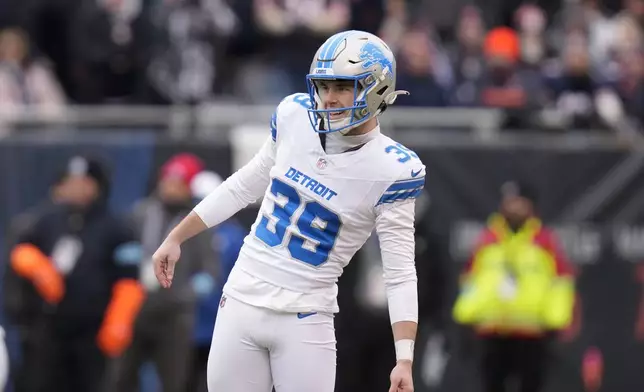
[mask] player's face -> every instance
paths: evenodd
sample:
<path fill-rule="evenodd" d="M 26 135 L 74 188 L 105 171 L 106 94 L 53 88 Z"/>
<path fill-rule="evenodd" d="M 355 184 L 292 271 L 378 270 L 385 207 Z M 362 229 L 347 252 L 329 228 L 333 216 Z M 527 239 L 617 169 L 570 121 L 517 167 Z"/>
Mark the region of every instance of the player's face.
<path fill-rule="evenodd" d="M 318 92 L 321 101 L 323 105 L 323 109 L 345 108 L 354 106 L 355 90 L 354 81 L 347 81 L 343 80 L 331 81 L 321 81 L 317 82 Z M 350 115 L 350 111 L 346 110 L 345 111 L 331 112 L 330 117 L 332 121 L 344 118 Z"/>

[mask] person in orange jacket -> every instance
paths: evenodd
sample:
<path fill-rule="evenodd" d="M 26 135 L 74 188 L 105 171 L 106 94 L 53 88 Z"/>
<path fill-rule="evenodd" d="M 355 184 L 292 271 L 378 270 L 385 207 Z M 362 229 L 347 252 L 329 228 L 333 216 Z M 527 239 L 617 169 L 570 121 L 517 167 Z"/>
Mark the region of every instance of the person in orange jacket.
<path fill-rule="evenodd" d="M 119 356 L 127 347 L 132 339 L 133 324 L 146 294 L 138 281 L 141 250 L 130 225 L 110 213 L 106 207 L 110 181 L 107 170 L 100 162 L 87 157 L 77 156 L 69 160 L 58 189 L 65 194 L 61 202 L 54 204 L 41 213 L 29 227 L 18 235 L 10 255 L 10 265 L 14 273 L 31 284 L 40 301 L 37 311 L 41 314 L 38 325 L 32 326 L 30 343 L 23 354 L 23 371 L 30 375 L 28 382 L 22 387 L 25 391 L 82 392 L 101 390 L 104 375 L 106 358 Z"/>

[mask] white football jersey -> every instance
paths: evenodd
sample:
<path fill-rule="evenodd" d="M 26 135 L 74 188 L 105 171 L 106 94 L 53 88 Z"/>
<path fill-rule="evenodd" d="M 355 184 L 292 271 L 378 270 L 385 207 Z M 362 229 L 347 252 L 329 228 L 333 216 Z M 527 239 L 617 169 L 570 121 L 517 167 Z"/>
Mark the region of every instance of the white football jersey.
<path fill-rule="evenodd" d="M 249 304 L 287 312 L 337 312 L 337 282 L 344 268 L 369 237 L 374 229 L 379 216 L 389 209 L 405 204 L 411 207 L 411 233 L 411 248 L 402 246 L 400 250 L 391 249 L 389 253 L 407 251 L 413 262 L 413 201 L 423 189 L 425 180 L 425 168 L 415 153 L 376 130 L 377 136 L 359 148 L 338 154 L 327 154 L 322 146 L 319 134 L 311 129 L 307 109 L 310 105 L 309 94 L 295 94 L 284 99 L 277 109 L 271 124 L 274 158 L 269 181 L 258 216 L 242 248 L 237 262 L 224 289 L 224 293 Z M 397 228 L 391 227 L 394 236 Z"/>

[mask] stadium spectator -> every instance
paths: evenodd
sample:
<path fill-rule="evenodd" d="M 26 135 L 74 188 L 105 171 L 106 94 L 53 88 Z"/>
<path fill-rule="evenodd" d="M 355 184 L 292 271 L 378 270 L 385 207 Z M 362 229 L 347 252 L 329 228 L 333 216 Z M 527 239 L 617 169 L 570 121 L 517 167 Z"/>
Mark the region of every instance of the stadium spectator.
<path fill-rule="evenodd" d="M 546 40 L 545 31 L 547 21 L 545 13 L 541 8 L 533 4 L 527 3 L 516 9 L 514 22 L 520 42 L 521 52 L 520 58 L 524 65 L 539 69 L 542 62 L 548 55 L 548 48 Z"/>
<path fill-rule="evenodd" d="M 552 332 L 564 329 L 573 321 L 574 285 L 571 267 L 560 249 L 555 234 L 543 226 L 538 217 L 535 205 L 537 198 L 535 191 L 527 184 L 511 180 L 502 186 L 499 212 L 491 216 L 487 227 L 482 233 L 462 278 L 461 290 L 453 310 L 456 323 L 473 327 L 482 342 L 483 350 L 479 365 L 483 392 L 501 392 L 510 390 L 508 379 L 516 378 L 519 392 L 538 392 L 543 390 L 548 368 L 548 355 Z"/>
<path fill-rule="evenodd" d="M 41 59 L 37 58 L 30 45 L 29 38 L 24 30 L 17 28 L 8 28 L 0 31 L 0 112 L 6 116 L 10 116 L 18 110 L 27 108 L 44 114 L 56 114 L 65 103 L 63 91 L 47 63 Z"/>
<path fill-rule="evenodd" d="M 225 77 L 228 70 L 225 49 L 227 41 L 242 28 L 237 17 L 224 0 L 171 0 L 157 3 L 150 11 L 153 31 L 157 32 L 150 53 L 150 60 L 147 66 L 146 76 L 156 97 L 163 103 L 184 104 L 198 103 L 210 99 L 215 91 L 220 92 L 231 90 L 229 84 Z"/>
<path fill-rule="evenodd" d="M 141 242 L 144 256 L 141 268 L 141 281 L 147 292 L 147 297 L 136 321 L 132 344 L 125 353 L 110 365 L 108 391 L 136 392 L 139 387 L 139 371 L 145 362 L 153 361 L 164 392 L 185 392 L 192 367 L 193 337 L 196 306 L 199 299 L 207 297 L 213 292 L 218 268 L 217 259 L 208 236 L 197 237 L 185 247 L 181 264 L 171 290 L 162 290 L 155 277 L 152 268 L 151 256 L 171 228 L 191 211 L 193 204 L 191 181 L 205 168 L 200 159 L 191 154 L 179 154 L 172 157 L 161 167 L 155 192 L 135 207 L 134 216 L 137 238 Z"/>
<path fill-rule="evenodd" d="M 485 26 L 479 9 L 473 6 L 469 6 L 462 9 L 455 33 L 455 41 L 448 46 L 450 58 L 454 68 L 455 80 L 456 85 L 455 94 L 463 94 L 467 95 L 469 90 L 473 92 L 472 83 L 480 78 L 484 68 L 483 53 L 483 41 L 485 37 Z M 460 97 L 456 99 L 464 102 L 473 100 L 473 98 Z"/>
<path fill-rule="evenodd" d="M 145 293 L 137 281 L 140 259 L 140 247 L 127 224 L 108 212 L 106 202 L 110 186 L 110 178 L 106 168 L 96 160 L 76 155 L 68 163 L 62 176 L 61 185 L 64 189 L 64 199 L 44 209 L 17 237 L 11 251 L 10 265 L 14 273 L 32 285 L 38 301 L 26 302 L 20 312 L 36 314 L 21 332 L 26 335 L 22 364 L 25 383 L 20 390 L 28 392 L 47 391 L 75 392 L 96 391 L 102 388 L 106 359 L 120 355 L 130 343 L 134 320 L 142 304 Z"/>
<path fill-rule="evenodd" d="M 142 99 L 146 81 L 145 70 L 149 61 L 150 51 L 159 38 L 150 24 L 150 14 L 143 0 L 89 0 L 79 2 L 70 16 L 67 34 L 69 47 L 71 88 L 70 94 L 76 102 L 87 104 L 97 104 L 111 102 L 126 102 L 143 103 Z"/>
<path fill-rule="evenodd" d="M 460 86 L 456 98 L 456 104 L 466 106 L 477 106 L 502 109 L 506 114 L 505 128 L 521 129 L 530 126 L 531 122 L 530 113 L 537 108 L 543 99 L 542 93 L 543 88 L 540 74 L 533 69 L 525 68 L 521 62 L 521 48 L 520 39 L 515 30 L 505 27 L 498 27 L 488 31 L 483 44 L 483 52 L 485 64 L 482 73 L 468 87 Z"/>
<path fill-rule="evenodd" d="M 38 341 L 34 341 L 36 328 L 41 323 L 48 317 L 40 312 L 41 299 L 31 282 L 20 277 L 8 264 L 2 282 L 3 310 L 8 319 L 8 323 L 19 330 L 18 337 L 18 347 L 23 353 L 29 351 Z M 65 187 L 64 177 L 61 177 L 51 185 L 48 196 L 38 204 L 15 216 L 11 220 L 5 240 L 8 249 L 12 248 L 21 236 L 33 229 L 33 225 L 44 215 L 50 212 L 57 205 L 65 203 L 66 196 L 71 193 L 69 187 Z M 17 391 L 29 391 L 29 379 L 31 375 L 28 368 L 14 361 L 11 365 L 12 380 Z"/>
<path fill-rule="evenodd" d="M 449 103 L 448 91 L 440 82 L 434 74 L 434 69 L 436 66 L 436 49 L 430 40 L 428 35 L 423 29 L 412 29 L 405 34 L 403 39 L 398 57 L 397 80 L 397 84 L 398 88 L 409 91 L 412 94 L 399 102 L 407 106 L 432 106 L 436 107 L 447 106 Z"/>
<path fill-rule="evenodd" d="M 566 128 L 585 129 L 594 129 L 603 127 L 596 106 L 597 96 L 606 84 L 591 68 L 591 60 L 587 45 L 585 40 L 569 39 L 564 48 L 560 62 L 554 63 L 545 73 L 546 85 L 555 109 L 566 119 L 565 124 Z"/>
<path fill-rule="evenodd" d="M 621 97 L 624 103 L 625 111 L 633 118 L 639 120 L 640 124 L 644 124 L 644 47 L 643 49 L 622 53 L 619 60 L 620 75 L 617 84 L 617 90 Z"/>

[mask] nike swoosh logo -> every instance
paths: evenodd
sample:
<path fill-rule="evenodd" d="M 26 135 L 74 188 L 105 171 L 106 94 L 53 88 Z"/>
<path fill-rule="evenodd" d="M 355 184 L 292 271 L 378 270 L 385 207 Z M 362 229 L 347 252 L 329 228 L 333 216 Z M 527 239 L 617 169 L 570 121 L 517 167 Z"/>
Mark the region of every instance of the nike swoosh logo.
<path fill-rule="evenodd" d="M 298 320 L 299 319 L 303 319 L 314 315 L 318 313 L 316 312 L 312 312 L 308 313 L 297 313 Z"/>
<path fill-rule="evenodd" d="M 412 170 L 411 172 L 411 176 L 414 177 L 418 176 L 422 171 L 422 169 L 418 170 L 417 172 L 415 172 Z"/>

